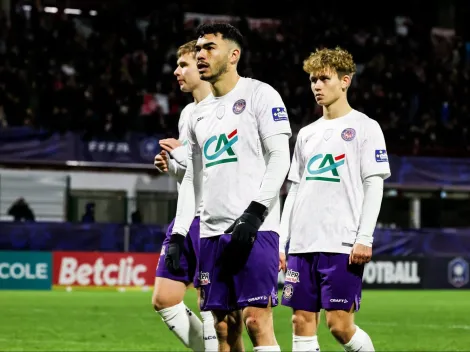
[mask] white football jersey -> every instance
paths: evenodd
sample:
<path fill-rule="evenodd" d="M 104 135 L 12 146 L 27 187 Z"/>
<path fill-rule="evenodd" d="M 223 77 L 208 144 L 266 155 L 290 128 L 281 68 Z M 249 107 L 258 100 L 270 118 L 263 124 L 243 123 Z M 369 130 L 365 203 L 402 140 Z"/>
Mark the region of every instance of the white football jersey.
<path fill-rule="evenodd" d="M 292 162 L 288 178 L 299 185 L 292 212 L 289 229 L 290 237 L 289 253 L 329 252 L 349 254 L 355 241 L 359 226 L 364 196 L 363 187 L 363 179 L 373 175 L 378 175 L 385 179 L 391 175 L 383 132 L 377 122 L 359 111 L 353 110 L 345 116 L 331 120 L 321 118 L 300 130 L 297 139 Z"/>
<path fill-rule="evenodd" d="M 274 135 L 283 134 L 292 135 L 286 109 L 279 93 L 268 84 L 249 78 L 240 78 L 235 87 L 225 96 L 206 99 L 197 105 L 189 122 L 188 140 L 193 159 L 202 158 L 203 175 L 201 223 L 200 231 L 201 237 L 209 237 L 223 234 L 243 212 L 254 199 L 258 196 L 266 169 L 267 159 L 261 140 Z M 259 231 L 274 231 L 279 233 L 280 217 L 279 195 L 271 208 Z"/>

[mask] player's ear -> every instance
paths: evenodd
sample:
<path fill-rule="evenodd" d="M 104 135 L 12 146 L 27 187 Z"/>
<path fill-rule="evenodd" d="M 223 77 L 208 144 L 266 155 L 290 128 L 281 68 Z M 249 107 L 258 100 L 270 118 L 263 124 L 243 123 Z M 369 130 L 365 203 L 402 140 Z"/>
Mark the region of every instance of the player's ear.
<path fill-rule="evenodd" d="M 235 46 L 230 50 L 230 55 L 229 60 L 230 64 L 235 65 L 239 62 L 240 59 L 241 49 Z"/>
<path fill-rule="evenodd" d="M 351 83 L 352 76 L 347 74 L 344 74 L 340 79 L 341 83 L 341 87 L 343 91 L 346 91 L 349 87 Z"/>

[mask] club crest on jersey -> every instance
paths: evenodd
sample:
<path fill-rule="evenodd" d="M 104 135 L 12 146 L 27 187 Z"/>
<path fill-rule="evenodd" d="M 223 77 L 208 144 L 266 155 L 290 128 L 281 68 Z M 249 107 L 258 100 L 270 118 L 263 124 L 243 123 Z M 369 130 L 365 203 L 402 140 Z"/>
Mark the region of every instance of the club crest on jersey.
<path fill-rule="evenodd" d="M 375 150 L 375 158 L 376 162 L 388 162 L 388 155 L 386 150 Z"/>
<path fill-rule="evenodd" d="M 246 101 L 243 99 L 238 99 L 234 104 L 232 110 L 234 114 L 240 114 L 245 110 L 246 106 Z"/>
<path fill-rule="evenodd" d="M 285 280 L 285 282 L 297 283 L 300 282 L 299 279 L 299 272 L 293 271 L 292 269 L 288 269 L 286 273 Z"/>
<path fill-rule="evenodd" d="M 345 160 L 345 154 L 334 156 L 331 154 L 317 154 L 310 159 L 307 165 L 306 169 L 307 173 L 306 180 L 310 181 L 313 180 L 317 181 L 334 182 L 340 182 L 340 178 L 337 169 L 344 164 Z"/>
<path fill-rule="evenodd" d="M 279 121 L 288 120 L 288 115 L 285 107 L 276 107 L 272 108 L 272 114 L 274 121 Z"/>
<path fill-rule="evenodd" d="M 345 141 L 351 141 L 355 138 L 356 134 L 356 133 L 355 129 L 351 128 L 347 128 L 342 131 L 341 136 Z"/>
<path fill-rule="evenodd" d="M 221 164 L 235 162 L 238 160 L 233 148 L 234 145 L 238 140 L 237 130 L 236 129 L 227 135 L 225 133 L 218 136 L 213 136 L 208 139 L 204 144 L 203 149 L 204 156 L 207 161 L 205 165 L 206 168 Z"/>
<path fill-rule="evenodd" d="M 290 284 L 285 284 L 283 290 L 283 298 L 287 300 L 290 300 L 292 298 L 294 290 L 293 286 Z"/>

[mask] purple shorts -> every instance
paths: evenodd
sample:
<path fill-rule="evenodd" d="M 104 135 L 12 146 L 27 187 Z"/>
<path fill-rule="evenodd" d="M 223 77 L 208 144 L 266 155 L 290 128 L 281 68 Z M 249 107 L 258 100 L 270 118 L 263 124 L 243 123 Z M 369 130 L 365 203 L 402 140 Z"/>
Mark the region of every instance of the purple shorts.
<path fill-rule="evenodd" d="M 165 239 L 163 242 L 161 252 L 156 271 L 156 277 L 160 277 L 189 284 L 194 282 L 194 286 L 197 287 L 197 270 L 199 254 L 200 217 L 195 217 L 192 223 L 186 238 L 183 252 L 180 261 L 181 271 L 177 274 L 173 274 L 168 271 L 165 264 L 165 254 L 168 246 L 175 220 L 171 222 L 167 230 Z"/>
<path fill-rule="evenodd" d="M 320 252 L 318 253 L 290 254 L 288 259 L 287 268 L 282 298 L 282 305 L 291 307 L 295 310 L 303 310 L 311 312 L 319 312 L 322 308 L 328 310 L 350 310 L 353 304 L 355 304 L 355 311 L 359 310 L 361 300 L 362 280 L 364 265 L 349 265 L 349 255 L 345 254 Z"/>
<path fill-rule="evenodd" d="M 279 237 L 277 233 L 270 231 L 259 232 L 251 250 L 241 248 L 231 241 L 231 235 L 227 234 L 205 238 L 201 238 L 200 247 L 199 276 L 199 286 L 201 290 L 201 311 L 207 311 L 213 310 L 230 311 L 241 309 L 248 306 L 261 307 L 267 307 L 270 301 L 273 307 L 278 305 L 277 289 L 279 257 Z"/>

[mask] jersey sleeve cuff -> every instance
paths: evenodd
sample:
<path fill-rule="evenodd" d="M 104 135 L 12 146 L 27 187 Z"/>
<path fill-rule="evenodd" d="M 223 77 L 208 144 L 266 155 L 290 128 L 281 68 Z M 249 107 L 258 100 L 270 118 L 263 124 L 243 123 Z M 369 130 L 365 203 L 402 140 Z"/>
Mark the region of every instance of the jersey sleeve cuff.
<path fill-rule="evenodd" d="M 171 151 L 171 156 L 180 164 L 186 164 L 186 151 L 185 146 L 180 146 Z"/>
<path fill-rule="evenodd" d="M 355 243 L 360 244 L 361 244 L 368 247 L 372 247 L 373 243 L 373 239 L 372 236 L 370 236 L 358 235 L 358 236 L 356 239 Z"/>

